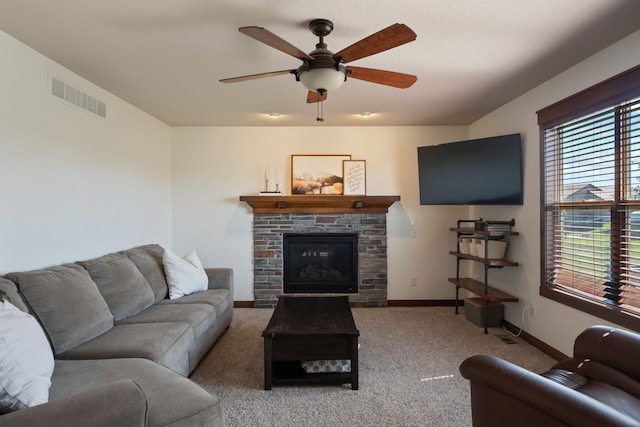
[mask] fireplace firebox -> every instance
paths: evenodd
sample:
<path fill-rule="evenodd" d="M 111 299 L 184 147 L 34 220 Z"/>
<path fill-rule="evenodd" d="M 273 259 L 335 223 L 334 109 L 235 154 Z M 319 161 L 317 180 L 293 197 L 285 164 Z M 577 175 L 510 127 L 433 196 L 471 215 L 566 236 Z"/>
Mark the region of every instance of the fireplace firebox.
<path fill-rule="evenodd" d="M 283 293 L 358 293 L 358 233 L 284 233 L 283 238 Z"/>

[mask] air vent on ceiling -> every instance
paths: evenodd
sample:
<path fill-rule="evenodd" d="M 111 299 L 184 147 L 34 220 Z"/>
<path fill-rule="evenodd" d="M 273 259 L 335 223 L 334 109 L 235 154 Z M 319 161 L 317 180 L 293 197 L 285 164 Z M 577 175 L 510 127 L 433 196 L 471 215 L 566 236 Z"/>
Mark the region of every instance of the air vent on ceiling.
<path fill-rule="evenodd" d="M 106 119 L 106 104 L 99 100 L 69 85 L 61 80 L 51 76 L 50 81 L 50 94 L 91 113 Z"/>

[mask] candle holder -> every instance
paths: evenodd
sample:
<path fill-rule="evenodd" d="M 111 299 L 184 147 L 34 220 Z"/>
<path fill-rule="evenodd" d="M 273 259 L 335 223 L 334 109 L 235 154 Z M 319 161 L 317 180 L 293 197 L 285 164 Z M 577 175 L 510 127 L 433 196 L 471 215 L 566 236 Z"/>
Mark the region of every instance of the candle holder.
<path fill-rule="evenodd" d="M 276 189 L 276 191 L 263 191 L 259 192 L 259 195 L 264 196 L 281 196 L 282 194 L 281 192 Z"/>
<path fill-rule="evenodd" d="M 260 191 L 259 194 L 261 195 L 274 196 L 278 196 L 283 194 L 279 191 L 279 184 L 276 175 L 275 191 L 269 191 L 269 180 L 267 176 L 267 172 L 265 172 L 265 176 L 264 181 L 265 187 L 264 191 Z"/>

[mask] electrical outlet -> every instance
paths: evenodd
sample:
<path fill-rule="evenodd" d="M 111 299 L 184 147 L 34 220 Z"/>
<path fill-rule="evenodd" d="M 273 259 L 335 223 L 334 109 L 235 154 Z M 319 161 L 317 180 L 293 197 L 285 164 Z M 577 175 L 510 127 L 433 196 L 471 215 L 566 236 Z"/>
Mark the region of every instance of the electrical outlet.
<path fill-rule="evenodd" d="M 417 286 L 417 278 L 416 276 L 412 276 L 410 279 L 410 286 L 414 287 Z"/>

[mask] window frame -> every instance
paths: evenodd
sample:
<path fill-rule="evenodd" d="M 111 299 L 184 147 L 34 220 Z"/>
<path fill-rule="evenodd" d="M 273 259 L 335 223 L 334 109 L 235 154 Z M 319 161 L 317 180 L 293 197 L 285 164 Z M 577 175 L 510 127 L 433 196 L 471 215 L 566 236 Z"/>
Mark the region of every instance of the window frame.
<path fill-rule="evenodd" d="M 604 109 L 613 107 L 629 100 L 640 97 L 640 64 L 626 71 L 542 109 L 537 112 L 539 129 L 540 151 L 540 281 L 539 295 L 584 312 L 633 330 L 640 331 L 640 315 L 636 316 L 613 305 L 598 302 L 593 299 L 582 297 L 546 281 L 547 245 L 547 224 L 545 174 L 545 130 Z"/>

